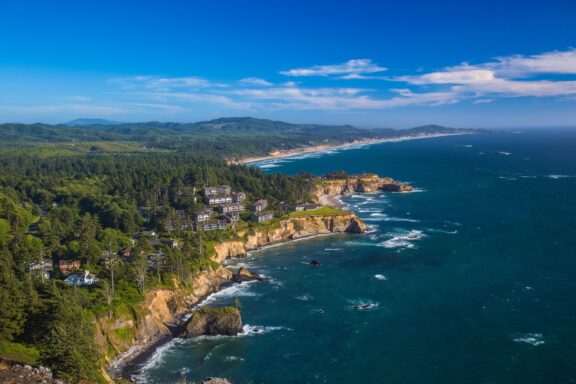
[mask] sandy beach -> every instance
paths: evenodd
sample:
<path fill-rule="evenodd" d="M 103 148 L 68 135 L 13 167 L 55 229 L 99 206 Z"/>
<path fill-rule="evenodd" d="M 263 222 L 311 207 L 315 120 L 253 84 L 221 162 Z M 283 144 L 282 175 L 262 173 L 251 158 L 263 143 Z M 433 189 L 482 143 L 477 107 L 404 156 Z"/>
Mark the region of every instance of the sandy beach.
<path fill-rule="evenodd" d="M 444 134 L 440 133 L 436 134 L 418 135 L 403 136 L 391 138 L 371 139 L 359 140 L 349 143 L 338 145 L 322 145 L 305 147 L 294 149 L 271 152 L 268 156 L 254 157 L 249 157 L 235 161 L 231 161 L 231 163 L 238 164 L 249 164 L 259 162 L 292 157 L 307 154 L 320 153 L 326 151 L 338 149 L 347 149 L 369 145 L 378 144 L 388 142 L 399 142 L 403 141 L 421 139 L 468 134 L 467 132 L 460 133 L 448 133 Z"/>

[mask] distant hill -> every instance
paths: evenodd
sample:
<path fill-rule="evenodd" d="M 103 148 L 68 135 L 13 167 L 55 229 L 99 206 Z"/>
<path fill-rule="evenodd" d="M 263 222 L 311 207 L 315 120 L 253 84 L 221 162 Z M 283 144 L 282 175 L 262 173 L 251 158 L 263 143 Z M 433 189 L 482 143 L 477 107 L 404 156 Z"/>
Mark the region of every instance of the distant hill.
<path fill-rule="evenodd" d="M 66 123 L 63 123 L 63 125 L 72 126 L 81 126 L 102 125 L 119 125 L 124 123 L 122 123 L 108 120 L 104 119 L 92 118 L 79 118 L 81 119 L 76 119 Z"/>
<path fill-rule="evenodd" d="M 471 130 L 449 128 L 436 125 L 430 125 L 408 129 L 398 130 L 386 128 L 372 129 L 363 129 L 345 125 L 299 124 L 248 117 L 231 117 L 193 123 L 158 122 L 120 123 L 102 119 L 79 119 L 61 125 L 39 124 L 0 124 L 0 148 L 11 149 L 22 147 L 33 147 L 46 149 L 45 153 L 53 153 L 56 148 L 67 153 L 81 153 L 161 151 L 170 151 L 191 152 L 232 159 L 251 156 L 265 155 L 274 151 L 299 149 L 316 145 L 339 145 L 363 140 L 395 138 L 399 137 L 472 132 Z"/>

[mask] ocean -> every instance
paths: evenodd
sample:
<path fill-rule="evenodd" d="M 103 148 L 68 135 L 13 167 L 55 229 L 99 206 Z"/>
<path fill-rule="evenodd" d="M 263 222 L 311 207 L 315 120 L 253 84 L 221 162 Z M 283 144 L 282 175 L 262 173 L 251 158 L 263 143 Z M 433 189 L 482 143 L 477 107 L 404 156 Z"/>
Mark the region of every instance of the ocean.
<path fill-rule="evenodd" d="M 235 384 L 248 383 L 511 383 L 576 383 L 576 130 L 530 130 L 514 132 L 455 136 L 381 144 L 293 157 L 253 164 L 269 172 L 296 173 L 304 171 L 320 175 L 337 169 L 353 173 L 372 172 L 413 184 L 415 193 L 359 194 L 342 198 L 347 208 L 357 213 L 370 227 L 370 233 L 358 235 L 344 234 L 302 240 L 252 253 L 249 258 L 232 262 L 270 277 L 270 281 L 236 285 L 209 298 L 211 305 L 229 305 L 236 296 L 241 301 L 245 333 L 236 337 L 208 337 L 195 340 L 174 340 L 157 352 L 137 378 L 148 383 L 174 383 L 183 374 L 191 381 L 211 376 L 226 377 Z M 319 268 L 308 264 L 313 258 L 322 262 Z M 367 310 L 354 310 L 354 306 L 371 304 Z"/>

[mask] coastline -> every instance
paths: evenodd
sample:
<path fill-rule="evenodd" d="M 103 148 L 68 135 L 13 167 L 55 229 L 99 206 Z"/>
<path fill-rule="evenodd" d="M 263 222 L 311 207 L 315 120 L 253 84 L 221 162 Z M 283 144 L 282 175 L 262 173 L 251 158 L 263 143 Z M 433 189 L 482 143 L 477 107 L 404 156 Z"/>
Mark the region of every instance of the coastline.
<path fill-rule="evenodd" d="M 266 161 L 295 157 L 300 155 L 307 154 L 321 153 L 326 151 L 344 149 L 348 149 L 389 142 L 399 142 L 411 140 L 434 138 L 439 137 L 463 135 L 473 133 L 471 132 L 460 132 L 458 133 L 446 133 L 430 134 L 401 136 L 392 138 L 370 139 L 357 140 L 350 143 L 335 145 L 322 145 L 312 146 L 295 149 L 278 151 L 273 152 L 266 156 L 256 157 L 248 157 L 236 161 L 232 161 L 229 163 L 246 165 Z"/>
<path fill-rule="evenodd" d="M 113 378 L 122 378 L 131 382 L 138 383 L 133 377 L 137 375 L 144 368 L 153 361 L 156 354 L 160 351 L 168 344 L 175 339 L 179 329 L 183 326 L 192 313 L 202 307 L 212 296 L 217 294 L 228 288 L 229 288 L 241 283 L 230 282 L 220 285 L 216 290 L 205 295 L 199 298 L 194 304 L 190 305 L 187 311 L 179 315 L 177 319 L 171 323 L 169 327 L 172 334 L 164 336 L 145 344 L 138 345 L 134 345 L 128 350 L 118 356 L 108 363 L 108 371 Z M 248 249 L 245 257 L 250 257 L 255 255 L 266 249 L 314 238 L 342 234 L 341 232 L 333 232 L 329 233 L 318 233 L 290 239 L 273 242 L 267 244 L 253 249 Z M 226 260 L 220 264 L 225 268 L 227 267 Z M 338 202 L 338 197 L 333 197 L 334 201 Z"/>

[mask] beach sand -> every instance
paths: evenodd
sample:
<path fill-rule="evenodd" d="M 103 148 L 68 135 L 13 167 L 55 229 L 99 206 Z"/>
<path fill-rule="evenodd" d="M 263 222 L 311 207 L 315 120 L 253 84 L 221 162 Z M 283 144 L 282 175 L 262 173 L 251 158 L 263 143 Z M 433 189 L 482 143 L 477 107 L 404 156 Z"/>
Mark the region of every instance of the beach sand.
<path fill-rule="evenodd" d="M 416 135 L 403 136 L 392 138 L 358 140 L 353 142 L 339 145 L 324 145 L 312 146 L 289 150 L 275 151 L 266 156 L 258 157 L 249 157 L 234 161 L 230 161 L 230 163 L 237 164 L 249 164 L 257 162 L 279 159 L 307 154 L 318 153 L 331 150 L 338 149 L 352 148 L 388 142 L 398 142 L 410 140 L 423 139 L 438 137 L 468 134 L 468 131 L 459 133 Z"/>

